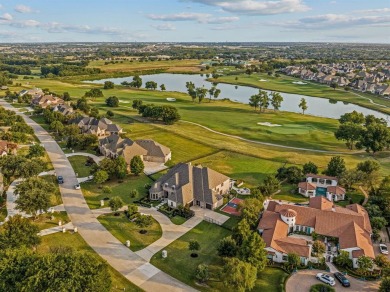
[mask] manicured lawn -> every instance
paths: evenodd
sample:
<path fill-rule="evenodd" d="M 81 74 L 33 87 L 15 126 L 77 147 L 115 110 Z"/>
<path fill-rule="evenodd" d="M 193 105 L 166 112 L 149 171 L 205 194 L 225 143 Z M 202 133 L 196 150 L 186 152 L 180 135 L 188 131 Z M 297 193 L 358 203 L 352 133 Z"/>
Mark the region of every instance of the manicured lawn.
<path fill-rule="evenodd" d="M 117 196 L 121 197 L 125 204 L 129 204 L 147 195 L 147 192 L 145 188 L 145 184 L 151 184 L 152 180 L 147 177 L 147 176 L 143 174 L 139 176 L 127 175 L 120 184 L 117 180 L 113 180 L 105 182 L 102 186 L 108 186 L 112 188 L 112 193 L 108 194 L 103 193 L 103 191 L 100 186 L 93 182 L 82 183 L 81 188 L 88 205 L 91 209 L 95 209 L 100 208 L 100 200 Z M 134 189 L 138 190 L 139 195 L 137 197 L 133 198 L 130 197 L 130 191 Z M 106 199 L 106 205 L 108 202 Z"/>
<path fill-rule="evenodd" d="M 229 230 L 233 230 L 233 228 L 237 226 L 237 225 L 241 219 L 240 217 L 231 215 L 230 218 L 221 226 L 228 228 Z M 219 213 L 229 216 L 229 214 L 222 212 Z"/>
<path fill-rule="evenodd" d="M 163 249 L 167 251 L 168 257 L 164 260 L 161 255 L 161 251 L 155 254 L 151 259 L 151 263 L 163 271 L 200 291 L 229 291 L 223 285 L 218 276 L 218 272 L 222 270 L 223 261 L 217 254 L 216 248 L 219 241 L 225 237 L 231 235 L 231 231 L 214 224 L 203 221 L 190 231 Z M 260 273 L 256 285 L 252 291 L 282 291 L 281 288 L 286 273 L 278 269 L 271 268 L 267 268 Z M 208 288 L 194 284 L 196 280 L 194 276 L 196 268 L 200 264 L 208 264 L 211 278 L 207 283 Z M 188 244 L 191 239 L 196 239 L 200 244 L 200 250 L 197 252 L 199 256 L 196 258 L 192 258 L 188 249 Z"/>
<path fill-rule="evenodd" d="M 76 156 L 67 157 L 70 162 L 74 170 L 77 174 L 77 177 L 85 177 L 89 176 L 92 168 L 92 166 L 86 166 L 85 164 L 88 158 L 89 157 L 81 156 L 78 155 Z"/>
<path fill-rule="evenodd" d="M 300 203 L 309 201 L 309 198 L 307 198 L 301 195 L 297 194 L 283 193 L 283 192 L 272 196 L 272 199 L 277 200 L 281 200 L 296 203 Z"/>
<path fill-rule="evenodd" d="M 146 247 L 157 240 L 162 236 L 162 231 L 160 226 L 158 222 L 153 219 L 153 223 L 150 227 L 146 228 L 147 232 L 145 235 L 140 233 L 141 228 L 140 228 L 133 222 L 129 221 L 125 215 L 121 212 L 120 216 L 115 216 L 112 214 L 103 215 L 98 217 L 99 222 L 109 231 L 120 241 L 124 243 L 129 239 L 131 244 L 130 249 L 133 251 L 137 251 L 142 249 Z"/>
<path fill-rule="evenodd" d="M 179 216 L 175 216 L 171 218 L 170 217 L 171 222 L 175 224 L 176 225 L 180 225 L 187 221 L 184 217 Z"/>
<path fill-rule="evenodd" d="M 70 233 L 57 233 L 42 237 L 42 243 L 38 246 L 37 251 L 40 253 L 45 253 L 49 252 L 50 248 L 59 247 L 69 247 L 73 248 L 78 251 L 82 251 L 91 253 L 97 257 L 99 257 L 87 244 L 81 236 L 77 233 L 72 234 Z M 112 279 L 111 290 L 112 292 L 121 291 L 133 291 L 137 292 L 139 291 L 144 291 L 129 281 L 118 272 L 108 265 L 108 269 Z"/>
<path fill-rule="evenodd" d="M 357 204 L 361 204 L 364 199 L 364 195 L 358 190 L 357 191 L 353 191 L 349 192 L 347 190 L 347 196 L 352 199 L 352 203 L 352 204 L 357 203 Z M 336 202 L 337 205 L 345 207 L 346 206 L 350 204 L 351 204 L 350 200 L 348 199 L 344 201 L 342 201 Z"/>
<path fill-rule="evenodd" d="M 58 226 L 58 222 L 62 220 L 62 225 L 66 225 L 65 224 L 70 222 L 70 220 L 66 212 L 64 211 L 60 211 L 62 212 L 54 212 L 52 215 L 51 213 L 39 215 L 35 220 L 31 219 L 34 225 L 39 226 L 37 227 L 41 230 L 51 228 Z M 51 216 L 54 216 L 53 220 L 51 220 Z"/>

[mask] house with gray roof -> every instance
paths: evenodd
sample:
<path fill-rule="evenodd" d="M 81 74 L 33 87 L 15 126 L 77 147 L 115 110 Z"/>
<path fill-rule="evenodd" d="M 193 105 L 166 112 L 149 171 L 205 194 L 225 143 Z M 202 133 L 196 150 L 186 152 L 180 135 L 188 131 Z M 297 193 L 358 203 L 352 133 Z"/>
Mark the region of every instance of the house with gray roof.
<path fill-rule="evenodd" d="M 71 115 L 74 111 L 72 107 L 68 105 L 64 104 L 62 104 L 55 106 L 52 110 L 60 113 L 64 115 L 64 116 L 69 115 Z"/>
<path fill-rule="evenodd" d="M 212 210 L 223 205 L 223 195 L 228 194 L 232 186 L 230 178 L 222 174 L 207 167 L 203 167 L 200 165 L 195 166 L 190 163 L 179 163 L 169 170 L 168 173 L 159 178 L 152 186 L 149 191 L 150 200 L 158 200 L 167 199 L 170 207 L 176 207 L 179 205 L 198 206 Z"/>
<path fill-rule="evenodd" d="M 112 121 L 106 118 L 97 119 L 93 117 L 82 117 L 73 121 L 72 123 L 78 125 L 78 126 L 83 134 L 91 134 L 95 135 L 99 137 L 102 136 L 106 136 L 114 134 L 118 135 L 119 134 L 123 132 L 121 127 L 118 125 L 112 123 Z"/>

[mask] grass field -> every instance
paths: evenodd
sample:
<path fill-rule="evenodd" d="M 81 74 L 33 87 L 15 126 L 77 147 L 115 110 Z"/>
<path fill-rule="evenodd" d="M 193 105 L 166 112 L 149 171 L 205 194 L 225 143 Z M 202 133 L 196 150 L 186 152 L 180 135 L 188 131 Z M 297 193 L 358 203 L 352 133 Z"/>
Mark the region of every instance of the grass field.
<path fill-rule="evenodd" d="M 74 155 L 76 156 L 72 156 L 68 157 L 68 159 L 72 166 L 75 172 L 76 174 L 77 172 L 77 177 L 86 177 L 90 175 L 90 172 L 92 168 L 92 166 L 86 166 L 85 163 L 87 161 L 87 157 L 78 155 Z"/>
<path fill-rule="evenodd" d="M 66 212 L 64 211 L 60 211 L 62 212 L 56 212 L 52 214 L 51 213 L 39 215 L 36 219 L 32 220 L 32 223 L 37 226 L 41 230 L 52 228 L 58 226 L 58 222 L 61 221 L 63 226 L 64 225 L 70 222 L 70 220 Z M 53 216 L 53 220 L 51 220 L 51 216 Z"/>
<path fill-rule="evenodd" d="M 150 227 L 146 228 L 147 232 L 145 235 L 140 233 L 141 228 L 138 227 L 134 222 L 130 222 L 122 212 L 119 217 L 112 214 L 104 215 L 98 217 L 99 222 L 109 231 L 120 241 L 124 244 L 128 240 L 130 240 L 130 249 L 135 252 L 142 249 L 146 247 L 157 240 L 162 236 L 162 231 L 160 226 L 158 222 L 153 218 L 153 223 Z"/>
<path fill-rule="evenodd" d="M 300 79 L 288 76 L 282 75 L 280 77 L 268 76 L 268 74 L 253 74 L 251 75 L 243 74 L 238 76 L 224 76 L 218 78 L 218 80 L 212 80 L 214 81 L 242 85 L 247 85 L 264 89 L 297 94 L 300 94 L 308 96 L 323 97 L 357 104 L 369 108 L 381 111 L 385 113 L 390 113 L 390 102 L 382 98 L 372 94 L 368 94 L 357 92 L 357 95 L 352 91 L 347 92 L 341 88 L 335 90 L 326 85 L 305 81 L 306 85 L 301 85 L 293 84 L 294 81 L 303 81 Z M 371 99 L 376 103 L 387 106 L 389 108 L 385 108 L 371 103 L 367 98 Z M 259 79 L 264 79 L 268 82 L 260 82 Z M 362 97 L 358 96 L 359 95 L 364 96 Z"/>
<path fill-rule="evenodd" d="M 81 236 L 77 233 L 72 234 L 68 233 L 57 233 L 42 237 L 42 242 L 37 248 L 38 253 L 46 253 L 50 251 L 50 248 L 63 247 L 69 247 L 73 248 L 78 251 L 88 252 L 92 254 L 97 257 L 99 257 L 87 244 Z M 143 290 L 139 288 L 125 278 L 118 272 L 110 266 L 108 266 L 111 277 L 112 283 L 111 288 L 111 292 L 124 291 L 131 291 L 138 292 Z"/>
<path fill-rule="evenodd" d="M 222 269 L 223 261 L 217 254 L 216 248 L 218 241 L 232 233 L 228 230 L 217 225 L 203 221 L 190 231 L 166 247 L 168 257 L 163 259 L 160 252 L 156 253 L 151 259 L 151 263 L 168 274 L 189 285 L 200 291 L 227 291 L 218 278 L 218 272 Z M 253 290 L 254 291 L 280 291 L 280 285 L 286 275 L 282 270 L 266 268 L 260 275 Z M 196 267 L 200 264 L 208 264 L 211 277 L 207 283 L 209 288 L 203 287 L 195 284 L 195 279 L 194 275 Z M 195 258 L 190 257 L 191 251 L 188 250 L 188 244 L 191 239 L 196 239 L 200 244 L 200 250 L 197 252 L 199 256 Z"/>
<path fill-rule="evenodd" d="M 81 188 L 88 205 L 91 209 L 95 209 L 100 208 L 100 200 L 117 196 L 123 200 L 125 204 L 129 204 L 143 197 L 147 194 L 145 187 L 144 188 L 145 184 L 149 184 L 153 182 L 145 175 L 135 176 L 129 175 L 124 178 L 123 182 L 119 183 L 117 180 L 113 180 L 105 182 L 102 186 L 108 186 L 112 188 L 112 193 L 108 194 L 103 193 L 103 192 L 99 185 L 93 182 L 82 183 Z M 130 195 L 130 191 L 134 189 L 138 190 L 139 196 L 131 199 Z M 108 202 L 106 199 L 106 205 Z"/>

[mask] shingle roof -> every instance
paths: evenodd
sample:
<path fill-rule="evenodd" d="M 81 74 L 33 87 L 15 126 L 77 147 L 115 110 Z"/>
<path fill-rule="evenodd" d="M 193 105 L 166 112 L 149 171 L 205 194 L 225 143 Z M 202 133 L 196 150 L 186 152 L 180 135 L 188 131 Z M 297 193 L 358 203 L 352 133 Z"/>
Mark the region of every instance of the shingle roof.
<path fill-rule="evenodd" d="M 148 154 L 147 155 L 149 156 L 164 157 L 170 153 L 171 152 L 169 148 L 155 141 L 151 140 L 136 140 L 135 142 L 143 148 L 147 150 Z"/>

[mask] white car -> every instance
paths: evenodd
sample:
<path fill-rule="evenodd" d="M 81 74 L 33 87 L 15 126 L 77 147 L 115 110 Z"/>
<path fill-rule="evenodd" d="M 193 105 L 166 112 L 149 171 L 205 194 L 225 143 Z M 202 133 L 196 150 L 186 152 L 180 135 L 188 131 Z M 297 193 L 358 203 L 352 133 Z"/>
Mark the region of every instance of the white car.
<path fill-rule="evenodd" d="M 379 247 L 380 251 L 382 254 L 386 254 L 387 256 L 388 252 L 389 254 L 387 246 L 384 244 L 380 244 Z"/>
<path fill-rule="evenodd" d="M 81 188 L 80 185 L 81 184 L 78 184 L 73 187 L 77 190 L 79 190 Z"/>
<path fill-rule="evenodd" d="M 335 279 L 329 275 L 321 273 L 318 273 L 316 276 L 317 279 L 331 286 L 333 286 L 337 283 L 335 283 Z"/>

